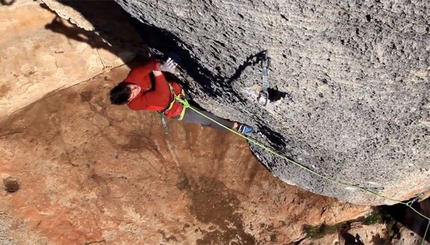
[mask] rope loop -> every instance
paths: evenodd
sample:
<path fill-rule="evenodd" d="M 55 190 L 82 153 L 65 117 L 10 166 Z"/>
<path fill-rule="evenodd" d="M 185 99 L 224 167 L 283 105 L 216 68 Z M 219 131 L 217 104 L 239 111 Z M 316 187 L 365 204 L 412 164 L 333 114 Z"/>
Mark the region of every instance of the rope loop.
<path fill-rule="evenodd" d="M 184 105 L 185 108 L 189 108 L 191 107 L 188 101 L 189 100 L 185 100 L 187 99 L 181 97 L 181 95 L 175 95 L 175 100 Z"/>

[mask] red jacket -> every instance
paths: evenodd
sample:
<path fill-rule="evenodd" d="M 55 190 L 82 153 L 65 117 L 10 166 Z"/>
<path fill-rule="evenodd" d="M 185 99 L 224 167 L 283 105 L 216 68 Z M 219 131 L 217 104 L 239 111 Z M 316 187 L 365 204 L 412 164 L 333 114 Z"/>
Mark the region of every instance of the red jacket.
<path fill-rule="evenodd" d="M 168 82 L 172 87 L 176 95 L 182 94 L 182 88 L 177 82 L 169 82 L 165 79 L 164 75 L 154 76 L 155 80 L 155 84 L 151 83 L 150 73 L 158 68 L 160 62 L 152 61 L 144 65 L 132 69 L 124 81 L 127 82 L 139 85 L 141 88 L 141 92 L 132 100 L 128 103 L 128 107 L 133 110 L 150 110 L 161 111 L 167 109 L 173 101 L 173 106 L 164 112 L 165 115 L 169 117 L 179 116 L 183 108 L 182 104 L 174 100 L 174 96 L 171 91 Z"/>

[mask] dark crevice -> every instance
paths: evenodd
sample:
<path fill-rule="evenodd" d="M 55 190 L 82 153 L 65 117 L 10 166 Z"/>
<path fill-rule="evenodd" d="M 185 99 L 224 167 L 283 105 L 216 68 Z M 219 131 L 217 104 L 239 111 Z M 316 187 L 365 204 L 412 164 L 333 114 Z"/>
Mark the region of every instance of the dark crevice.
<path fill-rule="evenodd" d="M 381 209 L 391 215 L 396 221 L 401 223 L 405 227 L 414 232 L 420 236 L 423 237 L 425 233 L 427 225 L 429 221 L 420 215 L 415 212 L 407 206 L 402 204 L 397 204 L 392 206 L 381 206 Z M 430 217 L 430 209 L 427 207 L 430 207 L 430 198 L 428 198 L 420 202 L 415 201 L 412 199 L 404 202 L 407 203 L 410 201 L 414 203 L 410 206 L 425 216 Z M 424 239 L 428 242 L 430 242 L 430 230 Z"/>
<path fill-rule="evenodd" d="M 280 14 L 281 18 L 287 21 L 289 21 L 289 20 L 285 15 L 281 14 L 281 16 Z"/>
<path fill-rule="evenodd" d="M 277 86 L 276 88 L 268 88 L 269 100 L 270 102 L 274 102 L 284 98 L 288 95 L 286 94 L 288 93 L 277 90 Z"/>
<path fill-rule="evenodd" d="M 370 15 L 366 15 L 366 19 L 369 23 L 371 20 L 371 16 Z"/>
<path fill-rule="evenodd" d="M 20 182 L 15 178 L 10 176 L 4 179 L 3 180 L 4 190 L 5 188 L 6 192 L 11 193 L 17 192 L 20 188 Z"/>
<path fill-rule="evenodd" d="M 278 151 L 283 152 L 284 152 L 286 143 L 288 142 L 288 140 L 280 134 L 272 130 L 271 128 L 266 125 L 259 125 L 259 130 L 267 137 L 271 144 L 271 148 L 272 147 Z"/>
<path fill-rule="evenodd" d="M 15 3 L 15 0 L 0 0 L 1 5 L 5 5 L 9 6 Z"/>

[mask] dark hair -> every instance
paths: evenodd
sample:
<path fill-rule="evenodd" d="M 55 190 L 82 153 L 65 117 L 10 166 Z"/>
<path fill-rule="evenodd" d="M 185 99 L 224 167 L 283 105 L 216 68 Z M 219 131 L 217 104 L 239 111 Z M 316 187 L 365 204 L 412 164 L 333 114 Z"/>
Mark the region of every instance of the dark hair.
<path fill-rule="evenodd" d="M 110 98 L 111 104 L 120 105 L 126 104 L 127 103 L 129 99 L 131 94 L 131 90 L 129 86 L 127 86 L 131 83 L 125 82 L 121 82 L 113 88 L 111 89 L 110 94 Z"/>

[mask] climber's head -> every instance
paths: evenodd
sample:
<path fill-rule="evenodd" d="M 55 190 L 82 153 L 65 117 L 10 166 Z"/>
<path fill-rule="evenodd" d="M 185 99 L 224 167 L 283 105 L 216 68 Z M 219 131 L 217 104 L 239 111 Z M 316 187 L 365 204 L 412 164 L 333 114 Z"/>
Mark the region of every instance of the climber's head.
<path fill-rule="evenodd" d="M 141 90 L 140 86 L 137 85 L 132 83 L 126 82 L 121 82 L 113 88 L 111 89 L 110 94 L 110 100 L 112 104 L 118 105 L 122 105 L 127 103 L 132 100 L 138 95 Z"/>

